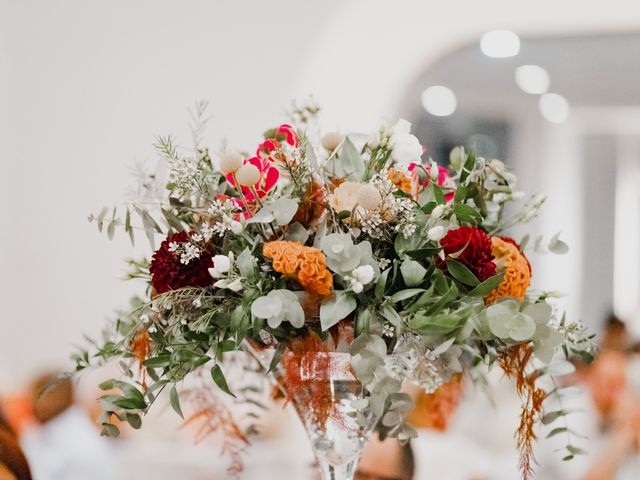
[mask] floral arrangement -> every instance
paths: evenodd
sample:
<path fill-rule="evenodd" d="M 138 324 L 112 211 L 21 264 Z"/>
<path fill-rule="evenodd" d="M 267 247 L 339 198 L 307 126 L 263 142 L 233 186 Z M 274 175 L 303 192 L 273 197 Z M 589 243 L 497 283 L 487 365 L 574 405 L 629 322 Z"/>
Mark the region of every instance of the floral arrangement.
<path fill-rule="evenodd" d="M 193 114 L 194 149 L 179 148 L 171 137 L 158 138 L 162 169 L 143 178 L 135 199 L 125 206 L 90 217 L 111 238 L 120 226 L 134 242 L 135 231 L 143 230 L 153 246 L 157 234 L 164 238 L 149 260 L 130 260 L 129 277 L 146 281 L 148 296 L 135 302 L 132 310 L 118 316 L 95 351 L 81 351 L 76 357 L 78 370 L 114 357 L 119 358 L 129 381 L 109 380 L 101 388 L 118 390 L 103 397 L 103 434 L 117 436 L 116 417 L 136 427 L 161 390 L 169 386 L 172 407 L 182 416 L 178 387 L 185 378 L 207 366 L 216 385 L 227 394 L 235 394 L 224 375 L 225 352 L 242 350 L 246 344 L 276 349 L 272 369 L 290 353 L 341 351 L 351 353 L 351 370 L 371 395 L 354 406 L 360 419 L 375 414 L 377 432 L 406 442 L 416 433 L 404 419 L 413 405 L 401 385 L 409 380 L 431 395 L 443 386 L 457 399 L 461 382 L 480 381 L 487 367 L 500 366 L 514 381 L 524 403 L 517 437 L 524 477 L 530 475 L 536 422 L 550 423 L 564 418 L 564 410 L 543 413 L 543 400 L 563 392 L 544 379 L 559 371 L 557 357 L 592 353 L 590 338 L 579 323 L 566 321 L 553 301 L 554 293 L 529 291 L 532 270 L 527 251 L 564 253 L 568 248 L 556 235 L 546 244 L 538 237 L 534 248 L 526 251 L 528 236 L 517 242 L 509 236 L 511 229 L 536 217 L 545 197 L 536 196 L 516 207 L 523 194 L 515 190 L 516 178 L 501 161 L 481 158 L 459 146 L 452 151 L 446 167 L 429 158 L 404 119 L 367 134 L 320 133 L 317 106 L 297 107 L 292 122 L 268 130 L 253 153 L 224 148 L 214 154 L 201 144 L 206 118 L 204 103 L 198 103 Z M 568 434 L 567 459 L 579 452 L 565 426 L 553 431 Z"/>

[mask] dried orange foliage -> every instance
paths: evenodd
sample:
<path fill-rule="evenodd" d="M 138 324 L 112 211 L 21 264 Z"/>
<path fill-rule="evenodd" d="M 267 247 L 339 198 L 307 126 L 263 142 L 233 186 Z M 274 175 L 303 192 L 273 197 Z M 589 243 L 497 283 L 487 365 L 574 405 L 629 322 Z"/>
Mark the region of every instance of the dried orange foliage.
<path fill-rule="evenodd" d="M 462 397 L 463 389 L 463 376 L 458 373 L 453 375 L 450 380 L 433 393 L 428 394 L 421 389 L 415 401 L 415 408 L 407 419 L 412 425 L 422 428 L 427 428 L 442 431 L 447 429 L 450 418 L 456 410 Z"/>
<path fill-rule="evenodd" d="M 318 182 L 314 180 L 309 187 L 298 208 L 298 209 L 290 223 L 298 222 L 304 225 L 312 225 L 319 221 L 325 209 L 324 189 Z"/>
<path fill-rule="evenodd" d="M 533 354 L 533 346 L 527 343 L 513 346 L 501 352 L 498 357 L 498 362 L 506 376 L 515 380 L 517 392 L 523 402 L 519 427 L 516 432 L 517 443 L 520 454 L 520 467 L 525 480 L 529 479 L 533 473 L 532 465 L 535 461 L 533 454 L 533 444 L 537 438 L 534 428 L 536 423 L 542 417 L 542 405 L 547 396 L 547 392 L 536 386 L 537 373 L 527 374 L 527 368 Z"/>
<path fill-rule="evenodd" d="M 304 404 L 304 408 L 313 413 L 320 425 L 324 425 L 331 413 L 333 404 L 330 386 L 327 380 L 331 361 L 327 355 L 318 355 L 318 353 L 328 353 L 328 348 L 315 333 L 310 333 L 304 336 L 292 340 L 283 355 L 282 362 L 285 371 L 284 382 L 287 395 L 285 403 L 291 400 L 298 401 Z"/>
<path fill-rule="evenodd" d="M 490 304 L 502 298 L 512 297 L 522 301 L 531 282 L 531 272 L 528 260 L 520 251 L 518 247 L 512 243 L 504 240 L 498 237 L 492 237 L 492 252 L 495 257 L 495 261 L 498 271 L 504 271 L 504 276 L 500 285 L 489 294 L 485 299 L 486 303 Z"/>
<path fill-rule="evenodd" d="M 150 350 L 150 340 L 148 332 L 146 328 L 142 328 L 134 337 L 130 346 L 133 357 L 138 361 L 139 367 L 139 372 L 142 378 L 141 385 L 145 392 L 147 387 L 146 380 L 146 370 L 143 363 L 149 356 Z"/>
<path fill-rule="evenodd" d="M 272 259 L 274 270 L 297 280 L 306 291 L 323 296 L 330 296 L 333 286 L 333 277 L 326 265 L 326 259 L 323 253 L 316 248 L 304 246 L 301 242 L 279 240 L 266 243 L 263 248 L 263 256 Z"/>
<path fill-rule="evenodd" d="M 206 390 L 197 388 L 184 392 L 194 404 L 195 412 L 185 420 L 180 428 L 184 428 L 192 424 L 198 425 L 194 442 L 199 443 L 212 433 L 217 432 L 222 433 L 223 443 L 220 455 L 228 455 L 231 463 L 227 469 L 229 476 L 237 477 L 244 471 L 243 455 L 250 444 L 249 439 L 232 417 L 231 413 L 221 400 Z"/>
<path fill-rule="evenodd" d="M 390 168 L 387 175 L 389 180 L 400 190 L 413 196 L 415 192 L 413 179 L 401 171 L 394 168 Z"/>

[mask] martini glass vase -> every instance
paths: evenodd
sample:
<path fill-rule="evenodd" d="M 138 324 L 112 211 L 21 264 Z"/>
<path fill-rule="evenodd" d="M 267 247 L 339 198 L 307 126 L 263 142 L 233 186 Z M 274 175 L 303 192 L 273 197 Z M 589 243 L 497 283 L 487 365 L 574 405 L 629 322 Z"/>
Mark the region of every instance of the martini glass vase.
<path fill-rule="evenodd" d="M 345 352 L 307 352 L 300 354 L 285 352 L 272 375 L 273 381 L 282 391 L 287 401 L 293 405 L 305 429 L 313 451 L 322 480 L 349 480 L 353 478 L 368 435 L 372 432 L 376 420 L 373 416 L 357 419 L 353 402 L 368 397 L 368 392 L 354 376 L 350 367 L 351 356 Z M 250 345 L 248 349 L 264 367 L 268 368 L 274 349 L 259 349 Z"/>

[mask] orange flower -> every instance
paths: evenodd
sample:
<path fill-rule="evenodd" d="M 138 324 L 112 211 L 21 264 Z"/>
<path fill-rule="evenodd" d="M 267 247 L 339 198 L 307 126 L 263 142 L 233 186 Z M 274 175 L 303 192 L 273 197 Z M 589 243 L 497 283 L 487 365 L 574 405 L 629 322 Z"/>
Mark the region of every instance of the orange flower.
<path fill-rule="evenodd" d="M 410 195 L 414 195 L 414 184 L 413 179 L 402 172 L 394 168 L 390 168 L 387 174 L 388 178 L 398 189 L 403 191 Z"/>
<path fill-rule="evenodd" d="M 413 426 L 421 428 L 433 429 L 439 431 L 445 431 L 453 414 L 456 411 L 462 397 L 463 389 L 463 378 L 461 374 L 455 373 L 448 382 L 444 384 L 433 393 L 428 394 L 421 388 L 415 401 L 415 408 L 407 419 Z"/>
<path fill-rule="evenodd" d="M 308 292 L 324 296 L 330 295 L 333 287 L 333 277 L 326 265 L 326 259 L 320 250 L 305 246 L 300 242 L 282 241 L 278 240 L 265 243 L 263 250 L 263 256 L 272 259 L 273 268 L 278 272 L 291 277 L 298 281 L 303 288 Z"/>
<path fill-rule="evenodd" d="M 499 286 L 495 289 L 485 298 L 485 302 L 489 304 L 506 297 L 516 298 L 521 301 L 523 300 L 531 280 L 531 274 L 527 258 L 521 253 L 517 246 L 498 237 L 492 237 L 492 252 L 494 256 L 498 271 L 504 271 L 504 276 L 502 281 Z"/>

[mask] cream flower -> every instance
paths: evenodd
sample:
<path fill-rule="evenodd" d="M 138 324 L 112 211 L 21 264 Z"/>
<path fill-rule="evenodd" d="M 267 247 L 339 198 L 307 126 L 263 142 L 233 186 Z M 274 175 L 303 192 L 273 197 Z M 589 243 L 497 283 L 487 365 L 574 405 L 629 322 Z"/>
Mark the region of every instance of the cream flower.
<path fill-rule="evenodd" d="M 351 212 L 356 206 L 358 202 L 358 194 L 362 185 L 361 183 L 347 181 L 339 185 L 328 197 L 329 204 L 336 212 L 347 211 Z"/>

